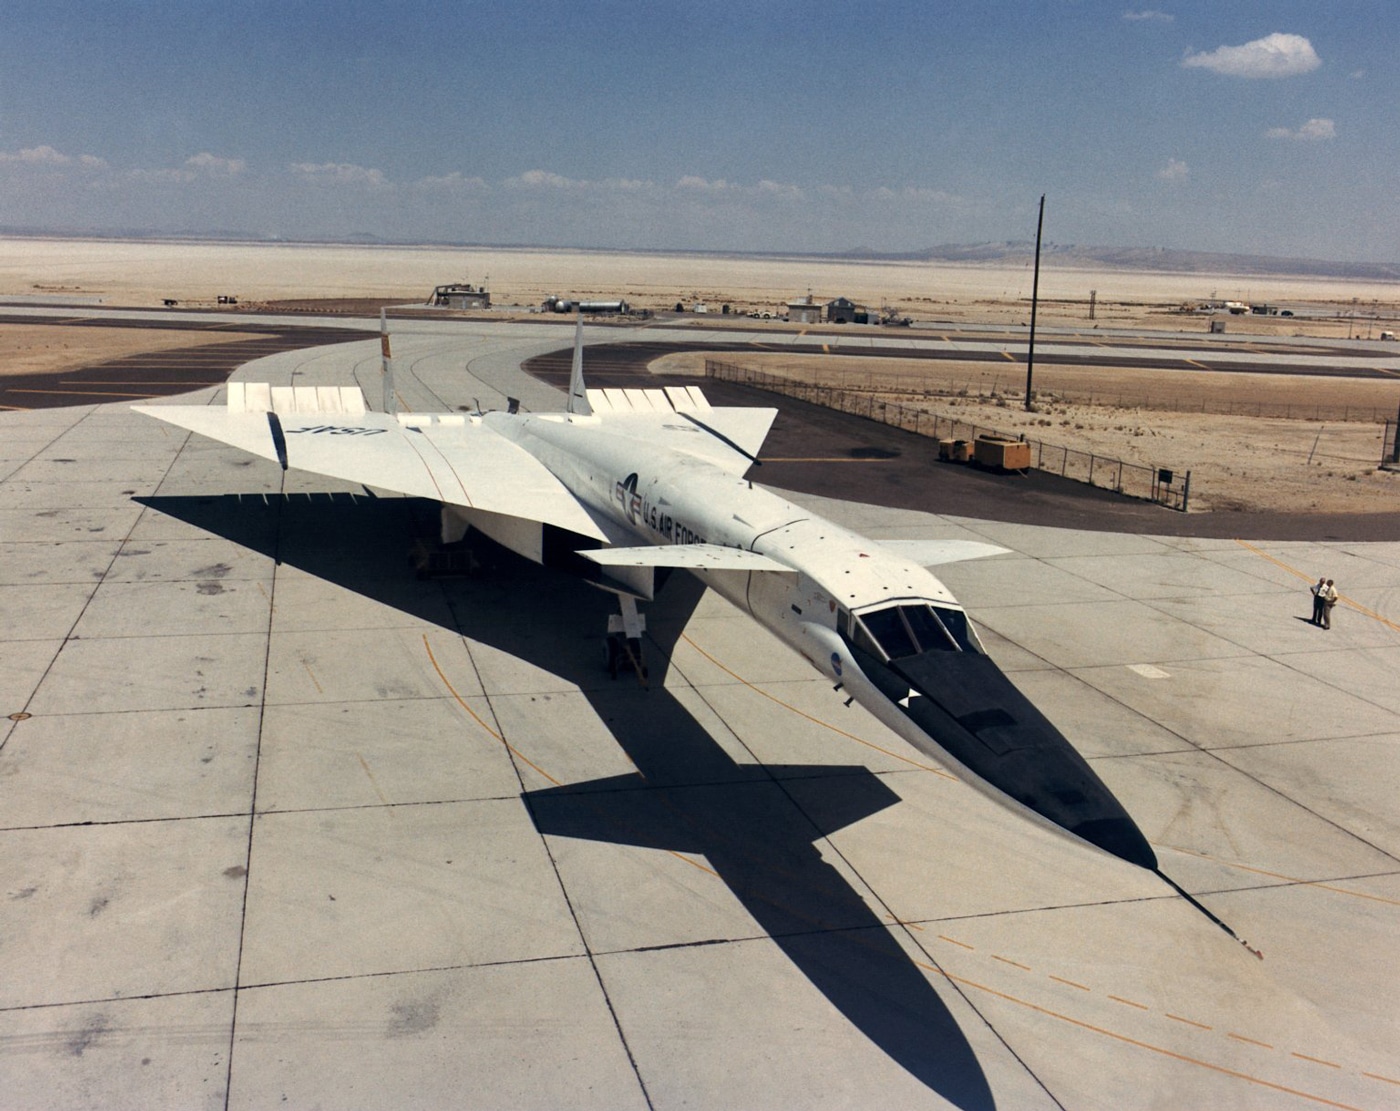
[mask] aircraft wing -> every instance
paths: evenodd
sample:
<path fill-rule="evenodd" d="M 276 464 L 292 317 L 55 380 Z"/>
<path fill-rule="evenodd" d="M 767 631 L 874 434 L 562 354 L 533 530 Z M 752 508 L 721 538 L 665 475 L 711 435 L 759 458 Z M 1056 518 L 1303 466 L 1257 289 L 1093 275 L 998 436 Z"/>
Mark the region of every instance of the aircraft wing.
<path fill-rule="evenodd" d="M 928 567 L 1009 553 L 1009 549 L 978 541 L 949 539 L 939 540 L 903 539 L 901 540 L 877 540 L 882 548 L 924 567 Z"/>
<path fill-rule="evenodd" d="M 615 434 L 702 458 L 732 473 L 742 474 L 753 464 L 778 412 L 776 408 L 750 407 L 712 407 L 698 386 L 657 388 L 623 388 L 587 389 L 587 398 L 592 412 Z"/>
<path fill-rule="evenodd" d="M 579 551 L 579 555 L 603 566 L 644 567 L 662 567 L 713 570 L 772 571 L 796 574 L 795 569 L 756 552 L 713 544 L 681 544 L 637 547 L 617 547 L 605 549 Z"/>
<path fill-rule="evenodd" d="M 607 538 L 578 501 L 542 463 L 492 429 L 462 414 L 394 415 L 358 410 L 295 412 L 285 403 L 280 411 L 255 411 L 219 406 L 136 405 L 134 410 L 288 467 L 450 504 L 549 524 L 604 542 Z"/>

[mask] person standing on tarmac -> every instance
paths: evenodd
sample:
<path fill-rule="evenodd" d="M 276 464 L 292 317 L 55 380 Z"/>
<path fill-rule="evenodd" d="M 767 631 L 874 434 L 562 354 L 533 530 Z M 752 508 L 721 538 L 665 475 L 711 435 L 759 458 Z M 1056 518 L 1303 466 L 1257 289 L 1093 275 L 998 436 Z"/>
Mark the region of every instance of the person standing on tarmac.
<path fill-rule="evenodd" d="M 1322 577 L 1310 588 L 1313 596 L 1313 605 L 1311 623 L 1321 626 L 1325 605 L 1325 599 L 1322 592 L 1326 585 L 1326 577 Z"/>
<path fill-rule="evenodd" d="M 1319 591 L 1319 597 L 1323 599 L 1323 609 L 1321 622 L 1323 629 L 1330 629 L 1331 613 L 1339 597 L 1339 593 L 1336 589 L 1332 579 L 1328 579 Z"/>

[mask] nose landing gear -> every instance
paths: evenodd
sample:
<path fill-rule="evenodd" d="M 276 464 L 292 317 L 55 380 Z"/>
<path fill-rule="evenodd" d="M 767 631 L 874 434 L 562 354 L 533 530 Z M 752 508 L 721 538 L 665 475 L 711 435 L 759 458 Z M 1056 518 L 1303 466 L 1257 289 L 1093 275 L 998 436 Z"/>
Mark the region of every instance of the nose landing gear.
<path fill-rule="evenodd" d="M 607 663 L 610 678 L 616 679 L 620 671 L 629 668 L 634 671 L 643 687 L 647 685 L 648 671 L 643 657 L 642 638 L 646 628 L 645 617 L 638 610 L 635 598 L 628 595 L 618 595 L 621 613 L 608 616 Z"/>

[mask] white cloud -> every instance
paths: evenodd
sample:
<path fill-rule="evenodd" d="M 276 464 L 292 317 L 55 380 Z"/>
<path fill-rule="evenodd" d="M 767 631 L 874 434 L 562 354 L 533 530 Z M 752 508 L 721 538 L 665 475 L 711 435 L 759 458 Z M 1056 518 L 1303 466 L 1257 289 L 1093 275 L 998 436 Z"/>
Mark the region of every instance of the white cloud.
<path fill-rule="evenodd" d="M 710 180 L 694 175 L 686 175 L 679 178 L 675 186 L 679 189 L 707 192 L 722 192 L 731 188 L 730 183 L 723 179 Z"/>
<path fill-rule="evenodd" d="M 36 147 L 23 149 L 13 152 L 0 151 L 0 163 L 40 167 L 68 167 L 75 166 L 82 169 L 93 170 L 105 169 L 108 165 L 105 160 L 91 155 L 69 156 L 48 145 L 41 145 Z"/>
<path fill-rule="evenodd" d="M 318 164 L 314 163 L 293 163 L 289 168 L 295 176 L 309 182 L 327 183 L 334 185 L 353 185 L 377 189 L 387 187 L 389 184 L 382 171 L 353 164 L 327 162 Z"/>
<path fill-rule="evenodd" d="M 767 179 L 759 180 L 756 190 L 759 194 L 771 197 L 776 197 L 786 200 L 803 200 L 803 192 L 798 186 L 784 183 L 775 182 Z"/>
<path fill-rule="evenodd" d="M 1266 131 L 1266 137 L 1270 139 L 1302 141 L 1327 141 L 1336 138 L 1335 124 L 1333 120 L 1325 118 L 1311 118 L 1297 129 L 1281 128 L 1273 128 Z"/>
<path fill-rule="evenodd" d="M 152 183 L 164 182 L 189 183 L 201 178 L 225 178 L 239 175 L 246 171 L 245 160 L 218 157 L 208 152 L 202 152 L 191 157 L 179 168 L 135 169 L 127 172 L 127 176 L 133 180 Z"/>
<path fill-rule="evenodd" d="M 246 169 L 246 162 L 242 159 L 232 159 L 216 156 L 208 152 L 201 152 L 186 160 L 185 167 L 193 173 L 200 173 L 216 176 L 234 176 L 243 173 Z"/>
<path fill-rule="evenodd" d="M 489 187 L 483 178 L 476 176 L 467 177 L 457 170 L 445 175 L 429 176 L 420 179 L 414 183 L 415 187 L 423 190 L 452 192 L 471 191 L 487 191 Z"/>
<path fill-rule="evenodd" d="M 907 185 L 900 189 L 892 189 L 887 185 L 881 185 L 867 193 L 868 199 L 882 201 L 902 200 L 913 201 L 917 204 L 947 204 L 954 207 L 966 202 L 957 193 L 950 193 L 943 189 L 930 189 L 926 186 Z"/>
<path fill-rule="evenodd" d="M 1169 23 L 1174 21 L 1174 17 L 1170 14 L 1154 9 L 1145 9 L 1138 11 L 1125 11 L 1122 15 L 1122 20 L 1138 22 L 1164 22 Z"/>
<path fill-rule="evenodd" d="M 525 172 L 515 178 L 507 179 L 504 184 L 508 186 L 538 188 L 574 189 L 586 187 L 589 183 L 583 180 L 570 178 L 548 171 L 533 169 Z"/>
<path fill-rule="evenodd" d="M 1188 54 L 1180 64 L 1188 68 L 1203 68 L 1219 74 L 1248 78 L 1282 78 L 1311 72 L 1320 66 L 1321 62 L 1309 40 L 1302 36 L 1277 32 L 1240 46 L 1222 46 L 1213 51 Z"/>
<path fill-rule="evenodd" d="M 1190 173 L 1189 166 L 1185 162 L 1175 158 L 1170 158 L 1164 167 L 1158 170 L 1156 176 L 1159 179 L 1167 181 L 1183 181 L 1187 179 Z"/>

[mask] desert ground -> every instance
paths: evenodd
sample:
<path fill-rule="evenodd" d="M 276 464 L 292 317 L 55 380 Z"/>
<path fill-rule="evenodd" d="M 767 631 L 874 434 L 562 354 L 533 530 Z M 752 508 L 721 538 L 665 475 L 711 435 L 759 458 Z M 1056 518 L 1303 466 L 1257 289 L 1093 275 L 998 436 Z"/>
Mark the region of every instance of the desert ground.
<path fill-rule="evenodd" d="M 638 308 L 663 309 L 704 301 L 716 314 L 725 303 L 738 312 L 775 308 L 809 293 L 821 303 L 841 295 L 876 309 L 883 303 L 918 320 L 977 321 L 1016 324 L 1027 320 L 1033 275 L 1030 263 L 1019 266 L 766 257 L 562 250 L 214 243 L 0 238 L 0 298 L 96 298 L 106 305 L 159 306 L 165 299 L 214 308 L 220 295 L 238 297 L 241 306 L 278 300 L 373 298 L 408 303 L 425 301 L 436 285 L 459 281 L 488 286 L 497 305 L 538 306 L 546 296 L 627 300 Z M 1389 325 L 1400 316 L 1400 285 L 1300 277 L 1041 268 L 1040 322 L 1086 327 L 1126 324 L 1182 329 L 1181 306 L 1209 298 L 1258 301 L 1310 310 L 1306 318 L 1232 318 L 1231 331 L 1267 331 L 1336 337 Z M 1088 321 L 1090 291 L 1096 292 L 1095 321 Z M 1201 318 L 1187 318 L 1186 328 L 1206 330 Z"/>
<path fill-rule="evenodd" d="M 1208 331 L 1208 317 L 1181 309 L 1209 298 L 1263 301 L 1293 308 L 1295 317 L 1228 317 L 1228 333 L 1360 340 L 1357 350 L 1373 355 L 1395 352 L 1398 381 L 1324 378 L 1293 374 L 1203 374 L 1094 367 L 1037 367 L 1034 412 L 1023 407 L 1021 367 L 966 363 L 756 355 L 742 360 L 758 369 L 855 390 L 1055 444 L 1193 474 L 1192 503 L 1198 509 L 1255 508 L 1371 512 L 1400 510 L 1400 474 L 1379 470 L 1384 419 L 1400 409 L 1400 346 L 1372 338 L 1400 317 L 1400 285 L 1308 278 L 1072 270 L 1041 272 L 1039 324 L 1048 330 L 1147 329 L 1200 335 Z M 53 301 L 150 308 L 172 298 L 185 306 L 214 308 L 219 297 L 237 297 L 238 308 L 422 303 L 435 285 L 463 280 L 490 287 L 496 305 L 536 306 L 548 295 L 629 300 L 635 307 L 659 309 L 705 301 L 715 325 L 728 324 L 719 309 L 771 311 L 810 292 L 819 303 L 840 295 L 873 307 L 883 304 L 920 322 L 1021 327 L 1028 319 L 1031 272 L 1025 267 L 560 251 L 0 239 L 0 299 L 19 304 Z M 0 372 L 66 371 L 105 357 L 214 342 L 209 333 L 6 325 L 0 328 Z M 657 368 L 686 374 L 702 370 L 706 352 L 698 348 Z M 1096 291 L 1095 319 L 1088 317 L 1089 290 Z"/>

